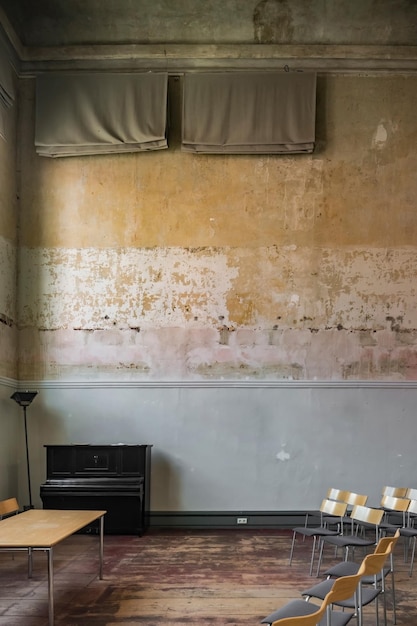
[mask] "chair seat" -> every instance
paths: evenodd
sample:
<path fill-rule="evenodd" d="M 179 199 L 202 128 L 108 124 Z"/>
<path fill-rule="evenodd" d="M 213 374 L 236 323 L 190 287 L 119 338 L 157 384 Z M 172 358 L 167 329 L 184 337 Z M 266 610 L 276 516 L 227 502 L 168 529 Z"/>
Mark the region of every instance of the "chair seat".
<path fill-rule="evenodd" d="M 332 588 L 335 579 L 327 579 L 301 592 L 301 595 L 308 597 L 314 597 L 322 600 Z M 362 589 L 362 602 L 364 606 L 372 602 L 380 593 L 380 589 L 366 587 Z M 352 598 L 343 601 L 337 602 L 337 606 L 355 610 L 355 599 L 352 595 Z"/>
<path fill-rule="evenodd" d="M 349 576 L 357 574 L 360 567 L 360 564 L 350 561 L 343 561 L 333 566 L 324 572 L 323 575 L 327 577 L 336 578 L 344 576 Z M 374 584 L 376 577 L 376 581 L 379 582 L 382 580 L 382 571 L 375 576 L 362 576 L 362 584 Z M 388 567 L 384 567 L 384 577 L 388 576 L 391 572 L 391 568 L 387 566 Z"/>
<path fill-rule="evenodd" d="M 400 531 L 401 536 L 408 537 L 416 537 L 417 535 L 417 528 L 409 527 L 404 527 L 406 528 L 401 528 Z"/>
<path fill-rule="evenodd" d="M 271 624 L 280 619 L 298 616 L 308 615 L 317 611 L 318 605 L 304 600 L 292 600 L 283 607 L 275 611 L 266 617 L 260 622 L 263 624 Z M 353 613 L 331 610 L 331 626 L 346 626 L 355 614 Z M 325 626 L 328 624 L 326 615 L 319 623 L 319 626 Z"/>
<path fill-rule="evenodd" d="M 304 600 L 299 599 L 290 601 L 285 605 L 282 608 L 278 609 L 266 617 L 260 622 L 263 624 L 272 624 L 275 620 L 291 617 L 293 616 L 308 615 L 317 611 L 319 605 L 312 603 L 308 602 Z"/>
<path fill-rule="evenodd" d="M 334 536 L 329 536 L 326 540 L 326 542 L 339 547 L 366 547 L 371 546 L 375 544 L 375 538 L 369 539 L 361 537 L 354 535 L 340 535 L 338 534 Z"/>
<path fill-rule="evenodd" d="M 336 536 L 340 533 L 338 531 L 329 529 L 324 527 L 297 527 L 292 529 L 294 533 L 298 533 L 307 536 Z"/>

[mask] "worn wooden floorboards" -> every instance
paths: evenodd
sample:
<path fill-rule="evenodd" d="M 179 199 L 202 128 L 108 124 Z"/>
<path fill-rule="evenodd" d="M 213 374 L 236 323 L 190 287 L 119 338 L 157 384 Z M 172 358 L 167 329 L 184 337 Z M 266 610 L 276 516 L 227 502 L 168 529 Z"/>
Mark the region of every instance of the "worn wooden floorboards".
<path fill-rule="evenodd" d="M 60 626 L 128 626 L 136 624 L 144 626 L 221 626 L 225 625 L 254 626 L 265 616 L 291 599 L 300 597 L 300 591 L 312 585 L 318 579 L 308 576 L 311 542 L 297 541 L 292 567 L 287 566 L 292 532 L 283 530 L 239 530 L 218 531 L 151 531 L 142 537 L 106 535 L 104 543 L 104 580 L 98 580 L 98 537 L 89 535 L 74 535 L 55 548 L 54 557 L 55 583 L 55 625 Z M 47 626 L 48 617 L 46 556 L 42 553 L 35 553 L 33 578 L 28 580 L 26 555 L 22 553 L 0 553 L 0 626 Z M 400 542 L 396 548 L 397 626 L 417 626 L 417 568 L 413 579 L 408 577 L 408 565 L 404 563 L 402 547 Z M 374 626 L 376 622 L 374 608 L 368 606 L 364 626 Z M 325 566 L 338 561 L 330 547 L 325 554 Z M 388 623 L 393 624 L 389 602 Z"/>

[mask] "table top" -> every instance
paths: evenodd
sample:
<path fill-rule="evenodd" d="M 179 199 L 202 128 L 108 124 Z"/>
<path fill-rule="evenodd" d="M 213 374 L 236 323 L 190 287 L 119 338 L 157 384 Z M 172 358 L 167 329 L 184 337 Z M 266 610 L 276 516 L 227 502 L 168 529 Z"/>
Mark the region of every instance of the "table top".
<path fill-rule="evenodd" d="M 102 510 L 64 510 L 42 509 L 31 509 L 0 521 L 0 548 L 50 548 L 87 525 L 105 515 L 106 511 Z"/>

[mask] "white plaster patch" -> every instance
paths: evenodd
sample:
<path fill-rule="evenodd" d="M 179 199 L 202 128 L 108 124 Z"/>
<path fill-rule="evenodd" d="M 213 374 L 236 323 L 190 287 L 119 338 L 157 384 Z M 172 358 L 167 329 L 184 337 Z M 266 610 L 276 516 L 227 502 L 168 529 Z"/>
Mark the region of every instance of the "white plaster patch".
<path fill-rule="evenodd" d="M 387 141 L 388 135 L 384 122 L 380 122 L 373 136 L 372 141 L 372 147 L 378 149 L 383 149 Z"/>
<path fill-rule="evenodd" d="M 239 269 L 229 266 L 227 254 L 211 249 L 191 251 L 180 248 L 154 249 L 90 249 L 76 250 L 22 249 L 22 258 L 20 287 L 20 320 L 23 325 L 36 325 L 48 329 L 67 328 L 123 328 L 136 327 L 151 328 L 183 326 L 191 320 L 197 318 L 200 325 L 217 323 L 220 315 L 224 316 L 224 323 L 228 325 L 227 308 L 227 296 Z"/>
<path fill-rule="evenodd" d="M 276 454 L 276 458 L 281 461 L 284 462 L 290 459 L 291 458 L 289 453 L 288 453 L 283 450 L 280 451 L 280 452 Z"/>
<path fill-rule="evenodd" d="M 16 248 L 6 239 L 0 236 L 0 314 L 4 315 L 9 318 L 15 318 L 16 287 Z"/>

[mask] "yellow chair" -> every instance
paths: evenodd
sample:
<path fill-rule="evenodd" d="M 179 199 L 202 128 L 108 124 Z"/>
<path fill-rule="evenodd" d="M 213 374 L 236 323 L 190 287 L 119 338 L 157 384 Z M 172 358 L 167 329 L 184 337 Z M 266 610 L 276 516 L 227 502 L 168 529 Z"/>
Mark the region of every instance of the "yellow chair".
<path fill-rule="evenodd" d="M 408 540 L 405 549 L 405 558 L 407 557 L 408 549 L 408 544 L 412 541 L 413 544 L 410 562 L 409 576 L 411 577 L 413 572 L 413 568 L 416 545 L 417 533 L 417 527 L 412 525 L 413 519 L 417 514 L 417 500 L 411 500 L 408 508 L 408 512 L 409 518 L 406 526 L 400 529 L 400 535 L 404 537 Z"/>
<path fill-rule="evenodd" d="M 343 519 L 346 513 L 347 506 L 346 503 L 325 499 L 321 503 L 320 512 L 321 516 L 330 516 L 330 523 L 328 517 L 326 517 L 326 522 L 323 521 L 323 517 L 320 526 L 312 527 L 305 526 L 293 528 L 293 535 L 289 559 L 289 565 L 292 564 L 293 553 L 297 534 L 306 537 L 313 537 L 313 543 L 310 562 L 310 575 L 312 575 L 313 566 L 317 540 L 322 537 L 338 535 L 342 530 Z M 339 526 L 337 530 L 328 529 L 329 523 Z"/>
<path fill-rule="evenodd" d="M 19 513 L 20 509 L 16 498 L 9 498 L 0 502 L 0 520 L 11 515 Z"/>
<path fill-rule="evenodd" d="M 396 624 L 396 600 L 395 589 L 394 568 L 393 551 L 400 536 L 401 529 L 397 529 L 395 535 L 388 537 L 386 536 L 381 538 L 375 548 L 374 554 L 383 553 L 390 557 L 388 565 L 384 564 L 383 568 L 376 578 L 377 583 L 381 585 L 382 591 L 386 595 L 386 588 L 385 583 L 388 576 L 391 576 L 391 587 L 393 614 L 393 623 Z M 343 561 L 331 567 L 322 574 L 328 578 L 336 578 L 345 576 L 349 576 L 357 574 L 362 564 L 351 561 Z M 362 577 L 362 584 L 374 584 L 375 580 L 374 576 Z M 384 616 L 386 622 L 386 604 L 384 595 Z"/>
<path fill-rule="evenodd" d="M 325 624 L 328 626 L 345 626 L 354 616 L 353 612 L 334 610 L 333 606 L 350 598 L 355 595 L 357 589 L 360 581 L 360 575 L 341 577 L 334 581 L 333 585 L 319 606 L 310 602 L 301 599 L 291 601 L 262 620 L 261 624 L 268 624 L 272 626 L 313 626 Z M 326 612 L 326 620 L 324 618 Z"/>
<path fill-rule="evenodd" d="M 388 528 L 395 526 L 395 527 L 406 526 L 407 515 L 408 508 L 410 503 L 410 499 L 403 497 L 397 497 L 385 495 L 381 498 L 380 507 L 385 511 L 383 526 Z"/>
<path fill-rule="evenodd" d="M 375 603 L 376 619 L 376 623 L 378 624 L 379 607 L 378 598 L 382 591 L 382 586 L 377 584 L 377 579 L 385 564 L 388 554 L 388 549 L 386 552 L 369 554 L 363 560 L 359 568 L 357 573 L 354 577 L 358 576 L 360 580 L 357 588 L 357 592 L 351 598 L 340 601 L 333 601 L 333 604 L 348 609 L 353 609 L 357 615 L 358 619 L 358 626 L 362 626 L 363 620 L 362 615 L 364 607 L 373 602 Z M 341 579 L 333 579 L 329 578 L 302 592 L 302 595 L 308 600 L 312 598 L 324 599 L 332 588 L 336 581 Z M 374 582 L 373 586 L 368 585 L 364 587 L 362 581 L 362 577 L 373 577 Z M 384 618 L 386 614 L 384 610 Z"/>
<path fill-rule="evenodd" d="M 338 548 L 344 548 L 345 552 L 345 560 L 348 560 L 350 549 L 371 547 L 376 545 L 380 537 L 380 527 L 384 514 L 384 510 L 358 505 L 353 508 L 350 516 L 351 532 L 348 534 L 333 536 L 323 536 L 319 538 L 321 543 L 317 571 L 317 575 L 319 575 L 325 542 Z M 366 528 L 374 531 L 374 536 L 368 537 L 359 533 Z"/>
<path fill-rule="evenodd" d="M 388 496 L 400 498 L 407 497 L 408 488 L 402 487 L 401 487 L 384 486 L 382 492 L 382 497 L 384 496 Z"/>

